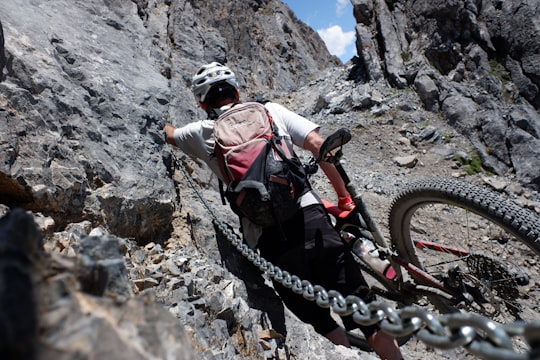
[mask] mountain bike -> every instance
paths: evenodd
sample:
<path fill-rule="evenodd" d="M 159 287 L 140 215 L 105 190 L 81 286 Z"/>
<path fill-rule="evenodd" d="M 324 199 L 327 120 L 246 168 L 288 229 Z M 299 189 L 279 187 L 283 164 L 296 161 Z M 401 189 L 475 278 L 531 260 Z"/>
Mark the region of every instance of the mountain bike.
<path fill-rule="evenodd" d="M 317 159 L 312 158 L 307 167 L 312 175 L 322 160 L 335 165 L 356 205 L 353 211 L 340 211 L 336 205 L 324 201 L 327 211 L 344 242 L 350 244 L 355 260 L 369 279 L 368 284 L 372 293 L 393 302 L 398 307 L 416 304 L 446 313 L 464 311 L 477 313 L 503 324 L 519 320 L 540 320 L 540 297 L 538 256 L 540 252 L 540 221 L 535 214 L 498 193 L 481 186 L 454 179 L 434 177 L 420 180 L 407 185 L 394 197 L 389 210 L 388 225 L 389 241 L 385 238 L 371 215 L 365 202 L 349 179 L 342 162 L 343 148 L 353 137 L 347 129 L 340 129 L 325 139 Z M 362 337 L 350 333 L 351 344 L 366 350 L 371 350 Z M 518 342 L 517 347 L 526 346 Z"/>

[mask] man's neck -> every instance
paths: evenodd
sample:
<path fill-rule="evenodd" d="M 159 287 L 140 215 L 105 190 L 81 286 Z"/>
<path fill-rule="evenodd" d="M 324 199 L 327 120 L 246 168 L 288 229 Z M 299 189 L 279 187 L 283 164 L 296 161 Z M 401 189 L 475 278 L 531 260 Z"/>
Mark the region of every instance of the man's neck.
<path fill-rule="evenodd" d="M 234 100 L 228 99 L 224 99 L 224 100 L 218 103 L 217 106 L 218 108 L 222 108 L 227 106 L 231 107 L 232 106 L 236 103 Z"/>

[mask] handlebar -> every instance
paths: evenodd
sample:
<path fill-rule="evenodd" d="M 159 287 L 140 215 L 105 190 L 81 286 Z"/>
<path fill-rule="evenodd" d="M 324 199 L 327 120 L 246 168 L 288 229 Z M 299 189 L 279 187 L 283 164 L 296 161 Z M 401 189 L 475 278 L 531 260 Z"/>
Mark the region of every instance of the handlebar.
<path fill-rule="evenodd" d="M 346 144 L 351 140 L 352 136 L 349 130 L 345 128 L 341 128 L 326 138 L 321 146 L 319 151 L 319 155 L 315 161 L 316 164 L 322 161 L 327 161 L 328 154 L 333 150 Z"/>
<path fill-rule="evenodd" d="M 366 205 L 362 199 L 357 193 L 355 188 L 342 165 L 340 161 L 343 154 L 340 148 L 334 155 L 330 152 L 348 143 L 353 138 L 349 130 L 345 128 L 340 128 L 325 139 L 319 150 L 319 154 L 317 159 L 312 159 L 312 162 L 305 167 L 309 174 L 314 174 L 317 170 L 317 164 L 322 161 L 329 162 L 334 164 L 346 187 L 354 201 L 356 206 L 356 210 L 361 215 L 365 222 L 368 230 L 372 233 L 376 243 L 381 246 L 388 247 L 387 243 L 367 209 Z"/>
<path fill-rule="evenodd" d="M 347 176 L 339 164 L 338 164 L 342 154 L 340 149 L 335 155 L 330 152 L 344 145 L 351 140 L 352 136 L 349 130 L 345 128 L 340 128 L 325 139 L 320 148 L 318 157 L 316 159 L 312 157 L 310 162 L 308 164 L 304 164 L 304 169 L 308 175 L 314 175 L 318 170 L 318 164 L 321 162 L 330 162 L 337 166 L 341 176 L 348 182 Z"/>

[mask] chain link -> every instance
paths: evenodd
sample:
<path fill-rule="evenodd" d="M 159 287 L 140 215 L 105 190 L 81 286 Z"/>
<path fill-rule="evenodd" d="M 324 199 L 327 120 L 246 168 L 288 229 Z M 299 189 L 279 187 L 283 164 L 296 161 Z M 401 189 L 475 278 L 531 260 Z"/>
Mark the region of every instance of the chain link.
<path fill-rule="evenodd" d="M 409 306 L 396 310 L 388 303 L 381 301 L 373 301 L 368 304 L 354 295 L 350 295 L 345 298 L 338 291 L 325 289 L 321 286 L 312 284 L 308 281 L 292 275 L 267 261 L 243 242 L 241 238 L 224 223 L 196 186 L 184 167 L 173 155 L 176 168 L 180 169 L 192 188 L 212 217 L 214 223 L 242 255 L 274 280 L 310 301 L 315 301 L 321 308 L 331 308 L 333 312 L 341 316 L 351 315 L 358 325 L 369 325 L 378 324 L 381 329 L 397 338 L 413 335 L 428 346 L 446 350 L 463 347 L 469 352 L 483 359 L 515 360 L 540 359 L 540 321 L 526 322 L 520 321 L 503 325 L 496 323 L 482 315 L 460 312 L 436 316 L 417 306 Z M 513 348 L 512 337 L 523 337 L 530 347 L 529 352 L 519 353 Z"/>

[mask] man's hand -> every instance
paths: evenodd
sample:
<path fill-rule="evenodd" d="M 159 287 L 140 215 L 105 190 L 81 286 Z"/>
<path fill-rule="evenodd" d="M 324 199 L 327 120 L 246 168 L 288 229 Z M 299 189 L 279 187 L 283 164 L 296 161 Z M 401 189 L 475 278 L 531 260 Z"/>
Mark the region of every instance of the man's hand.
<path fill-rule="evenodd" d="M 174 139 L 174 135 L 175 127 L 170 124 L 167 124 L 164 126 L 165 138 L 166 143 L 173 145 L 176 145 Z"/>
<path fill-rule="evenodd" d="M 326 175 L 337 193 L 338 197 L 350 197 L 350 195 L 343 180 L 334 165 L 328 162 L 322 162 L 318 163 L 320 167 Z M 311 151 L 314 157 L 317 158 L 319 154 L 320 147 L 325 140 L 319 135 L 318 130 L 313 130 L 307 135 L 303 145 L 305 149 Z"/>

